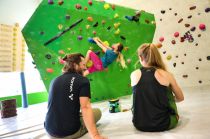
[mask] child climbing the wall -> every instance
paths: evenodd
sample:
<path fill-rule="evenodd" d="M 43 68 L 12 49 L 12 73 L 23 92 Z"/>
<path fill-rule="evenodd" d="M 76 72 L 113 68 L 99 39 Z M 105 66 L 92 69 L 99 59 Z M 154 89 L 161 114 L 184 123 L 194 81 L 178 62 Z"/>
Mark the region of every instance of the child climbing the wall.
<path fill-rule="evenodd" d="M 113 44 L 111 48 L 100 40 L 100 38 L 97 37 L 93 38 L 94 42 L 101 48 L 104 53 L 104 54 L 101 58 L 93 52 L 94 51 L 88 50 L 85 58 L 86 65 L 90 60 L 92 61 L 92 65 L 84 72 L 84 76 L 86 76 L 91 73 L 99 71 L 103 71 L 105 69 L 112 63 L 116 60 L 119 61 L 122 67 L 125 68 L 127 67 L 125 63 L 124 57 L 123 57 L 122 53 L 121 53 L 123 49 L 123 45 L 120 43 Z"/>
<path fill-rule="evenodd" d="M 159 52 L 157 48 L 154 44 L 144 44 L 139 47 L 138 52 L 138 57 L 141 64 L 142 68 L 136 70 L 131 73 L 131 84 L 133 92 L 133 124 L 138 130 L 150 132 L 161 131 L 168 130 L 173 128 L 177 125 L 179 118 L 175 101 L 179 102 L 184 100 L 184 96 L 181 90 L 172 74 L 167 71 L 164 63 L 163 62 Z"/>

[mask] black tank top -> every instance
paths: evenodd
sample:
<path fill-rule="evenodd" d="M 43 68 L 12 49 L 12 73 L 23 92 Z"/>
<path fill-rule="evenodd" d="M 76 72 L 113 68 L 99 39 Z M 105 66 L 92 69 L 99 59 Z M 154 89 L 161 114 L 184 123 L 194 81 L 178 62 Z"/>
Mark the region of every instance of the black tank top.
<path fill-rule="evenodd" d="M 171 91 L 169 87 L 161 85 L 156 79 L 154 75 L 156 70 L 155 68 L 141 68 L 141 72 L 142 74 L 140 79 L 137 85 L 133 86 L 133 123 L 136 128 L 142 131 L 147 131 L 151 132 L 156 131 L 163 131 L 168 129 L 169 127 L 170 121 L 170 117 L 171 113 L 173 113 L 169 106 L 169 101 L 167 95 L 167 91 Z"/>

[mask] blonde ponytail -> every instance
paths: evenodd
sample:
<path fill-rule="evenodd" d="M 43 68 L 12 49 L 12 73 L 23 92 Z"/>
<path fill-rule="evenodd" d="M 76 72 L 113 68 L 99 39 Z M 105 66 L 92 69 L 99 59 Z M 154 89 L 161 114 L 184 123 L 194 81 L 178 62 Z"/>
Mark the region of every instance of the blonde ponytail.
<path fill-rule="evenodd" d="M 124 57 L 120 52 L 118 53 L 117 62 L 121 62 L 120 63 L 123 69 L 126 68 L 127 68 L 127 66 L 124 59 Z"/>
<path fill-rule="evenodd" d="M 160 69 L 162 69 L 166 71 L 167 70 L 165 65 L 157 48 L 154 44 L 142 44 L 138 49 L 138 55 L 142 57 L 143 57 L 144 61 L 150 66 Z"/>

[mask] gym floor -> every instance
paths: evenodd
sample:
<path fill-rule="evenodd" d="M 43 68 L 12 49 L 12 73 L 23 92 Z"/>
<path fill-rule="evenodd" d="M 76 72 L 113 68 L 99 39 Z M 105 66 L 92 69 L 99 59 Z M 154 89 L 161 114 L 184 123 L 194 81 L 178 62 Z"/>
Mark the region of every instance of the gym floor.
<path fill-rule="evenodd" d="M 178 125 L 176 128 L 169 131 L 161 132 L 153 132 L 153 133 L 137 131 L 132 124 L 132 115 L 131 111 L 115 113 L 109 113 L 108 101 L 93 104 L 93 107 L 97 107 L 101 109 L 102 113 L 102 117 L 97 125 L 100 132 L 104 135 L 112 139 L 132 139 L 141 138 L 148 139 L 152 138 L 161 139 L 208 139 L 210 136 L 210 90 L 210 86 L 206 86 L 202 87 L 194 87 L 182 88 L 185 95 L 185 100 L 182 102 L 177 104 L 180 116 L 180 120 Z M 0 121 L 0 138 L 15 139 L 46 139 L 48 138 L 43 127 L 44 120 L 47 109 L 47 103 L 42 103 L 40 104 L 32 105 L 27 108 L 18 108 L 17 110 L 18 116 L 14 117 L 2 119 Z M 122 109 L 129 109 L 131 106 L 131 101 L 130 96 L 125 96 L 127 97 L 120 98 L 120 104 Z M 88 139 L 89 135 L 87 134 L 80 139 Z"/>

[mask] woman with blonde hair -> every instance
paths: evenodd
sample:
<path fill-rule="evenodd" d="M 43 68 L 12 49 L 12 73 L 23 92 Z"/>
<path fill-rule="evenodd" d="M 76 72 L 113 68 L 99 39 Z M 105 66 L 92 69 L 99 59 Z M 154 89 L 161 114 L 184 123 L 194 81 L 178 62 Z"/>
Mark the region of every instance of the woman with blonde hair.
<path fill-rule="evenodd" d="M 97 37 L 96 37 L 92 39 L 94 40 L 94 42 L 103 50 L 104 54 L 101 58 L 96 55 L 93 51 L 89 50 L 88 49 L 85 59 L 86 64 L 87 63 L 91 60 L 93 64 L 84 72 L 84 76 L 85 76 L 91 73 L 99 71 L 103 71 L 105 69 L 112 63 L 116 60 L 121 64 L 122 68 L 126 68 L 128 66 L 126 66 L 124 58 L 122 54 L 123 46 L 121 43 L 117 43 L 112 45 L 112 48 L 111 48 L 104 43 Z"/>
<path fill-rule="evenodd" d="M 150 132 L 161 131 L 168 130 L 173 128 L 177 125 L 179 118 L 175 101 L 178 102 L 185 100 L 182 91 L 176 82 L 176 81 L 172 74 L 168 72 L 159 52 L 157 48 L 154 44 L 142 44 L 138 49 L 138 54 L 139 60 L 142 66 L 141 68 L 136 70 L 131 73 L 131 83 L 133 94 L 133 121 L 132 119 L 134 125 L 138 130 Z"/>

